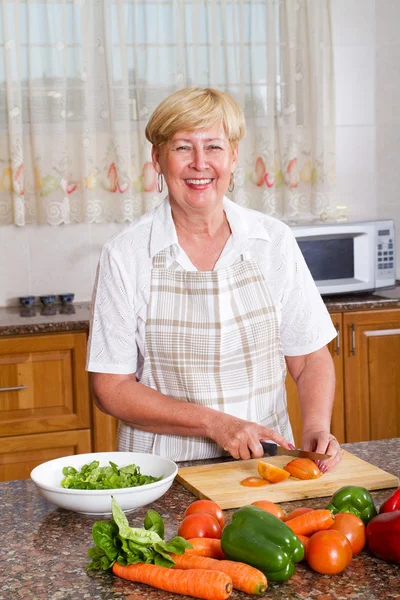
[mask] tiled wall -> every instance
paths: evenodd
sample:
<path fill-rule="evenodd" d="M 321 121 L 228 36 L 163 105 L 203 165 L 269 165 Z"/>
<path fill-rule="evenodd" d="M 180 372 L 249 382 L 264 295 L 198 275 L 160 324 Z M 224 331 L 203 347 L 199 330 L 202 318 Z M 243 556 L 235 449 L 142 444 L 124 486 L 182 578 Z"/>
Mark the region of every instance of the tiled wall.
<path fill-rule="evenodd" d="M 400 38 L 399 34 L 400 12 L 400 0 L 331 0 L 336 86 L 337 137 L 337 203 L 348 205 L 350 219 L 395 218 L 397 227 L 397 275 L 400 279 Z M 81 224 L 62 227 L 41 226 L 13 227 L 0 227 L 0 306 L 15 304 L 19 295 L 74 292 L 78 302 L 90 299 L 100 249 L 104 241 L 124 226 L 113 224 L 89 225 Z"/>
<path fill-rule="evenodd" d="M 400 0 L 331 0 L 331 6 L 335 69 L 337 132 L 337 202 L 349 206 L 349 219 L 394 218 L 397 230 L 397 277 L 400 278 L 400 39 L 399 35 L 400 13 Z"/>

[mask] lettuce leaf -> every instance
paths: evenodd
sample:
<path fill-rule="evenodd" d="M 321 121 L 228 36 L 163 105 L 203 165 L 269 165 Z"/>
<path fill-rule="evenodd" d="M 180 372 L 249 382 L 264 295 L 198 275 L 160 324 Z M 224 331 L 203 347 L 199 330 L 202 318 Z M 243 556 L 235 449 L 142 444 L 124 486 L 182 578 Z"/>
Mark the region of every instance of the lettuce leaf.
<path fill-rule="evenodd" d="M 138 563 L 147 563 L 167 567 L 172 567 L 174 562 L 169 553 L 183 554 L 186 548 L 192 548 L 191 544 L 178 535 L 168 542 L 164 541 L 164 521 L 157 511 L 149 509 L 146 514 L 143 528 L 130 527 L 127 518 L 113 496 L 112 501 L 112 520 L 102 520 L 95 522 L 92 528 L 92 536 L 95 546 L 88 549 L 88 555 L 91 560 L 86 566 L 86 570 L 109 570 L 116 561 L 123 566 Z"/>

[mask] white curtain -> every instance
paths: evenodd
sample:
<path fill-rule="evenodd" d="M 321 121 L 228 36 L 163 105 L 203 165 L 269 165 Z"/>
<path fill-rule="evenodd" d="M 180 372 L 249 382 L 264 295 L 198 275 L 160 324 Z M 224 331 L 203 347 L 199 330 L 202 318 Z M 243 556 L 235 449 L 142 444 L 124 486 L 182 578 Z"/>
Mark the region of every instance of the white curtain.
<path fill-rule="evenodd" d="M 335 218 L 335 162 L 334 89 L 329 0 L 0 0 L 0 224 L 48 223 L 55 225 L 82 222 L 132 221 L 159 202 L 154 171 L 150 162 L 150 147 L 143 134 L 149 115 L 162 99 L 175 90 L 187 86 L 214 87 L 228 91 L 240 103 L 246 115 L 247 133 L 240 147 L 232 200 L 288 221 Z"/>

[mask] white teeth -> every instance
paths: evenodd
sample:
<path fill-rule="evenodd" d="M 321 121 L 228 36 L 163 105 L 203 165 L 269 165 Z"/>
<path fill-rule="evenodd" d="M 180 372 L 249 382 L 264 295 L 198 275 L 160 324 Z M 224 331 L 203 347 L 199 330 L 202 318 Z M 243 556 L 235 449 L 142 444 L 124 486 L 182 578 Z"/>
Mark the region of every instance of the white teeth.
<path fill-rule="evenodd" d="M 212 179 L 187 179 L 186 182 L 190 184 L 199 185 L 205 185 L 211 183 Z"/>

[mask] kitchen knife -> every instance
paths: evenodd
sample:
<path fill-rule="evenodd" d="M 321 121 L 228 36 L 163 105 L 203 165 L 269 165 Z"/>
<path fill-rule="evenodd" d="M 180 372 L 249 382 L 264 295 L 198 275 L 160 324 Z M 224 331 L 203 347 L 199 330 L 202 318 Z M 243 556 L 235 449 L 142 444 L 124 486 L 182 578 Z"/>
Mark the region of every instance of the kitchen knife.
<path fill-rule="evenodd" d="M 264 450 L 264 455 L 269 456 L 284 455 L 302 458 L 308 458 L 312 460 L 321 460 L 330 458 L 330 455 L 311 452 L 306 451 L 299 449 L 292 450 L 288 450 L 274 443 L 266 442 L 259 440 Z"/>

